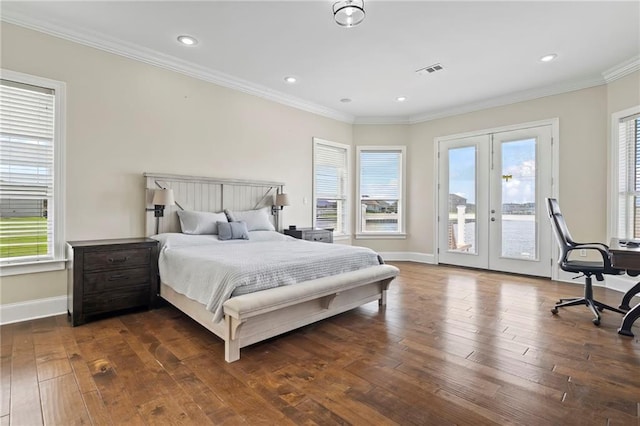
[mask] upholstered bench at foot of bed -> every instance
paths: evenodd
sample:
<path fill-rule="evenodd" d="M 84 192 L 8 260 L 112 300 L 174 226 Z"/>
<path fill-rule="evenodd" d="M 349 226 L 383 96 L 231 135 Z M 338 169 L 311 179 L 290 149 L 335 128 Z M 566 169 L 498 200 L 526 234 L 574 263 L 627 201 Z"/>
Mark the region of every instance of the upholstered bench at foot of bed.
<path fill-rule="evenodd" d="M 355 271 L 321 278 L 294 285 L 284 286 L 231 298 L 223 304 L 226 331 L 225 346 L 225 360 L 230 363 L 239 359 L 241 348 L 334 315 L 341 313 L 375 300 L 382 306 L 386 304 L 386 294 L 390 283 L 397 275 L 399 271 L 396 267 L 389 265 L 379 265 Z"/>

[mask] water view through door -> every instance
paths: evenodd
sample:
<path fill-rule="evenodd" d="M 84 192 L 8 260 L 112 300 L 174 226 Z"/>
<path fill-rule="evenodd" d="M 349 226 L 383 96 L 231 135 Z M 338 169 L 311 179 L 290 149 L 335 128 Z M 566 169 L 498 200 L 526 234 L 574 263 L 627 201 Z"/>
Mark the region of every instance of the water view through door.
<path fill-rule="evenodd" d="M 439 262 L 479 268 L 551 277 L 551 240 L 549 224 L 544 205 L 544 198 L 551 195 L 551 125 L 440 141 L 439 152 Z"/>

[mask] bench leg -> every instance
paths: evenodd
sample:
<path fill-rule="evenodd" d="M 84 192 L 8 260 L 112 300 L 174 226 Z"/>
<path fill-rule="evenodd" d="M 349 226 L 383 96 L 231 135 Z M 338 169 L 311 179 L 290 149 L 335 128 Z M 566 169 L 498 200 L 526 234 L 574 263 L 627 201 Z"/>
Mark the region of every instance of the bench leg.
<path fill-rule="evenodd" d="M 229 340 L 225 341 L 225 361 L 229 363 L 234 362 L 240 359 L 240 351 L 239 340 Z"/>
<path fill-rule="evenodd" d="M 225 361 L 229 363 L 236 361 L 240 359 L 240 344 L 239 337 L 237 333 L 239 328 L 242 323 L 236 320 L 232 317 L 228 315 L 225 315 L 225 319 L 226 327 L 227 334 L 225 340 Z"/>
<path fill-rule="evenodd" d="M 379 307 L 386 306 L 387 302 L 387 290 L 382 290 L 381 296 L 379 300 Z"/>

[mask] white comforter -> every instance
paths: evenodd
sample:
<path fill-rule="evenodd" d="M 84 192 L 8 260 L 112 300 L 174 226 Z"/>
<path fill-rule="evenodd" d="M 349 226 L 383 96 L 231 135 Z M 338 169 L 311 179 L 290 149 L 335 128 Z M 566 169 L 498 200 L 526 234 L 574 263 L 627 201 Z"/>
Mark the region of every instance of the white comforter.
<path fill-rule="evenodd" d="M 283 236 L 277 233 L 259 234 L 250 233 L 251 240 L 218 241 L 214 236 L 189 236 L 181 234 L 162 234 L 155 239 L 161 240 L 161 250 L 159 258 L 159 271 L 162 282 L 172 287 L 175 291 L 203 304 L 214 314 L 214 321 L 219 321 L 223 317 L 222 304 L 230 297 L 285 285 L 299 283 L 326 276 L 335 275 L 380 264 L 381 260 L 375 252 L 367 248 L 342 245 L 311 242 Z"/>

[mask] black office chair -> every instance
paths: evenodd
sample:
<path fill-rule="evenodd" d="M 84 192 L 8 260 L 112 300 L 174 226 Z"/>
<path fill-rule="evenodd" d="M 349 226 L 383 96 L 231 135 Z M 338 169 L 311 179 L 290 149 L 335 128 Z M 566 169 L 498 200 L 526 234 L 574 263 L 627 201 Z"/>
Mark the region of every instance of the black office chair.
<path fill-rule="evenodd" d="M 560 248 L 559 265 L 562 270 L 569 272 L 582 273 L 585 277 L 584 297 L 561 299 L 551 311 L 554 315 L 558 313 L 558 308 L 579 305 L 587 305 L 596 317 L 592 322 L 596 325 L 600 325 L 600 313 L 605 309 L 624 314 L 625 312 L 593 299 L 592 276 L 593 274 L 599 282 L 604 280 L 604 274 L 615 275 L 624 274 L 623 270 L 616 269 L 611 266 L 609 248 L 606 244 L 598 243 L 577 243 L 571 237 L 556 199 L 547 197 L 547 211 L 549 215 L 554 233 Z M 602 257 L 601 261 L 569 260 L 570 253 L 575 250 L 584 250 L 597 251 Z"/>

